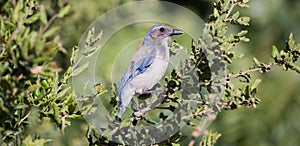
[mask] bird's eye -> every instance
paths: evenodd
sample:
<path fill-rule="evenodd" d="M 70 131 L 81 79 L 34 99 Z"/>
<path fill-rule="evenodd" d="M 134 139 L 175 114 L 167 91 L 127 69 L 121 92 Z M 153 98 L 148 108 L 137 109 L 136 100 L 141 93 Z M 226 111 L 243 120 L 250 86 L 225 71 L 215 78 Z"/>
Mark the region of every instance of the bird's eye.
<path fill-rule="evenodd" d="M 161 31 L 159 32 L 164 32 L 165 30 L 163 27 L 159 29 Z"/>

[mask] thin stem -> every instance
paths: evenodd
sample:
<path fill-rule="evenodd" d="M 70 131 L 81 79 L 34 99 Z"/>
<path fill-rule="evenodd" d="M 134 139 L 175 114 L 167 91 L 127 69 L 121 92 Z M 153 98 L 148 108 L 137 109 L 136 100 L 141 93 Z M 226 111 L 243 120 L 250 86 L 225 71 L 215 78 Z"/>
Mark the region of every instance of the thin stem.
<path fill-rule="evenodd" d="M 233 9 L 237 4 L 237 2 L 235 2 L 231 1 L 231 7 L 229 8 L 224 20 L 225 21 L 227 21 L 229 17 L 229 16 L 233 10 Z"/>
<path fill-rule="evenodd" d="M 57 13 L 53 15 L 47 23 L 43 29 L 40 34 L 43 35 L 49 27 L 55 20 L 57 17 Z"/>
<path fill-rule="evenodd" d="M 61 117 L 62 122 L 61 129 L 62 135 L 66 134 L 64 133 L 64 129 L 66 128 L 66 117 L 69 115 L 65 112 L 62 113 L 63 115 L 62 119 Z"/>
<path fill-rule="evenodd" d="M 77 62 L 76 61 L 75 65 L 72 66 L 72 71 L 74 71 L 74 69 L 78 66 L 81 61 L 85 56 L 83 55 L 81 55 Z M 87 50 L 86 48 L 85 50 Z"/>
<path fill-rule="evenodd" d="M 31 111 L 29 111 L 28 114 L 27 114 L 19 121 L 18 125 L 19 125 L 31 115 Z"/>
<path fill-rule="evenodd" d="M 201 124 L 195 127 L 193 132 L 192 133 L 192 138 L 188 145 L 189 146 L 193 146 L 195 144 L 196 138 L 200 137 L 199 136 L 204 134 L 205 132 L 206 126 L 212 121 L 216 119 L 216 115 L 214 114 L 212 113 L 214 112 L 207 112 L 207 118 L 203 118 L 205 119 L 201 122 Z"/>
<path fill-rule="evenodd" d="M 2 58 L 4 56 L 6 49 L 5 45 L 3 45 L 1 55 L 0 53 L 0 58 Z"/>
<path fill-rule="evenodd" d="M 16 6 L 16 0 L 12 0 L 12 3 L 15 8 Z"/>
<path fill-rule="evenodd" d="M 228 80 L 233 78 L 237 78 L 241 76 L 244 76 L 250 73 L 254 72 L 261 71 L 261 67 L 257 67 L 257 68 L 250 69 L 246 71 L 242 72 L 244 71 L 240 71 L 239 73 L 228 76 L 224 78 L 224 80 Z M 274 62 L 270 63 L 266 66 L 270 68 L 275 65 L 276 65 L 276 63 L 272 63 Z"/>
<path fill-rule="evenodd" d="M 56 12 L 50 19 L 47 23 L 43 29 L 40 34 L 43 35 L 49 27 L 55 20 L 57 17 L 58 13 Z M 63 1 L 62 6 L 63 7 L 66 3 L 68 1 Z"/>

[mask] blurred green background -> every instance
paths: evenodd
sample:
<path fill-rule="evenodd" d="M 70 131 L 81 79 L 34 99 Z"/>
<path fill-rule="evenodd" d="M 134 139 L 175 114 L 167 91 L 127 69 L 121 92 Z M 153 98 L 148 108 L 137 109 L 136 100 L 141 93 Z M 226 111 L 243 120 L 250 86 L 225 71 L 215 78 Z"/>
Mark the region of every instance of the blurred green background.
<path fill-rule="evenodd" d="M 255 145 L 260 146 L 277 146 L 286 145 L 293 146 L 300 145 L 300 76 L 293 72 L 283 72 L 281 68 L 275 68 L 270 72 L 262 75 L 258 73 L 253 75 L 264 81 L 260 84 L 258 96 L 260 97 L 261 101 L 257 108 L 241 109 L 233 111 L 222 111 L 218 116 L 217 120 L 213 122 L 209 128 L 210 128 L 223 134 L 216 145 L 241 146 L 251 146 Z M 237 47 L 237 52 L 244 53 L 244 58 L 228 67 L 231 72 L 237 72 L 241 69 L 246 70 L 252 63 L 252 58 L 255 57 L 265 62 L 271 61 L 270 53 L 272 44 L 279 48 L 283 48 L 290 32 L 294 32 L 295 41 L 300 42 L 300 0 L 271 0 L 267 1 L 257 0 L 250 0 L 250 8 L 241 10 L 241 15 L 247 15 L 251 17 L 251 26 L 243 29 L 249 29 L 249 34 L 250 42 L 241 44 Z M 95 19 L 111 9 L 128 2 L 132 2 L 132 0 L 72 0 L 70 3 L 72 9 L 72 13 L 62 21 L 55 22 L 64 28 L 60 34 L 65 47 L 70 51 L 73 46 L 77 45 L 86 29 Z M 86 145 L 87 141 L 83 135 L 87 126 L 84 121 L 74 121 L 74 125 L 70 127 L 66 128 L 66 134 L 62 139 L 66 145 Z M 168 0 L 188 8 L 200 16 L 205 22 L 212 11 L 212 5 L 210 0 L 188 0 L 184 1 L 178 0 Z M 116 44 L 109 47 L 117 47 L 123 43 L 120 40 L 128 41 L 128 34 L 144 35 L 144 32 L 136 32 L 131 29 L 127 29 L 114 36 L 118 42 L 111 40 L 111 44 Z M 55 58 L 59 63 L 61 67 L 67 67 L 68 61 L 62 58 L 69 57 L 70 54 L 64 54 L 60 53 Z M 111 59 L 106 61 L 113 62 Z"/>

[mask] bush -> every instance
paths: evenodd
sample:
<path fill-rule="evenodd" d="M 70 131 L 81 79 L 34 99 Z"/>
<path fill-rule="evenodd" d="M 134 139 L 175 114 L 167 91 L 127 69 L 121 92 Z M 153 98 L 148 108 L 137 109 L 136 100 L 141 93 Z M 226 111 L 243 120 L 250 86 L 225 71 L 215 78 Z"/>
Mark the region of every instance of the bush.
<path fill-rule="evenodd" d="M 75 93 L 70 85 L 70 78 L 76 75 L 72 71 L 75 67 L 74 59 L 76 47 L 72 50 L 70 62 L 71 65 L 65 68 L 65 72 L 59 77 L 59 73 L 64 69 L 58 67 L 57 62 L 52 59 L 58 52 L 67 54 L 67 50 L 63 47 L 59 33 L 62 28 L 53 22 L 66 19 L 65 16 L 70 14 L 71 6 L 65 1 L 37 1 L 33 0 L 23 1 L 10 0 L 5 2 L 0 2 L 1 7 L 0 36 L 0 117 L 1 142 L 10 145 L 42 145 L 46 143 L 54 143 L 65 130 L 67 126 L 71 127 L 71 119 L 82 119 L 90 110 L 91 106 L 87 104 L 79 108 Z M 177 99 L 174 92 L 182 92 L 178 87 L 187 76 L 180 76 L 179 72 L 187 68 L 194 68 L 197 78 L 193 80 L 201 85 L 201 89 L 212 94 L 220 82 L 226 87 L 224 97 L 217 101 L 212 101 L 206 96 L 192 100 L 197 106 L 197 112 L 192 113 L 192 120 L 188 121 L 189 128 L 194 128 L 191 133 L 180 131 L 159 145 L 173 145 L 185 143 L 193 144 L 201 140 L 200 145 L 214 145 L 221 134 L 205 128 L 205 122 L 212 122 L 215 118 L 211 113 L 226 110 L 234 110 L 243 107 L 256 107 L 260 100 L 257 96 L 258 86 L 261 80 L 252 76 L 254 72 L 266 73 L 278 65 L 285 71 L 291 70 L 300 73 L 300 68 L 297 64 L 300 54 L 300 44 L 296 43 L 291 32 L 284 48 L 279 49 L 275 46 L 270 47 L 272 61 L 265 63 L 253 57 L 253 65 L 247 66 L 246 70 L 234 73 L 229 73 L 223 78 L 215 80 L 208 68 L 214 67 L 214 63 L 230 65 L 242 59 L 242 54 L 237 53 L 236 46 L 242 42 L 251 41 L 247 36 L 248 30 L 244 28 L 250 25 L 250 16 L 241 16 L 237 8 L 241 11 L 249 6 L 247 0 L 222 0 L 213 3 L 213 13 L 209 18 L 203 34 L 198 40 L 191 42 L 191 61 L 181 70 L 174 69 L 171 75 L 166 75 L 166 85 L 168 96 L 167 101 L 176 104 L 189 99 Z M 88 129 L 87 141 L 91 144 L 116 144 L 107 140 L 104 132 L 99 134 L 94 130 Z M 220 53 L 221 57 L 211 62 L 205 62 L 208 56 L 203 55 L 204 50 L 215 50 L 211 53 Z M 244 29 L 236 33 L 229 33 L 228 28 L 234 25 Z M 101 96 L 103 89 L 96 94 Z M 206 121 L 198 122 L 209 116 Z M 174 44 L 173 48 L 181 45 Z M 175 110 L 170 105 L 170 110 Z M 217 71 L 222 70 L 221 66 Z M 131 125 L 134 123 L 125 123 Z M 191 105 L 187 103 L 187 107 Z"/>

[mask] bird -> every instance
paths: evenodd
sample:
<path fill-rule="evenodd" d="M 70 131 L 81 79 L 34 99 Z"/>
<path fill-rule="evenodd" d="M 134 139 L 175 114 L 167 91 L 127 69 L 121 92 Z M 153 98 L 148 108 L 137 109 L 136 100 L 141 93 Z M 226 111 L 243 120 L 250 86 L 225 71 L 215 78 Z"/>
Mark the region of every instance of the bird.
<path fill-rule="evenodd" d="M 141 46 L 136 53 L 135 53 L 122 77 L 117 89 L 117 95 L 119 98 L 118 110 L 117 114 L 120 118 L 132 99 L 136 95 L 149 94 L 153 93 L 150 91 L 153 86 L 159 82 L 159 81 L 164 75 L 168 66 L 169 60 L 169 54 L 168 41 L 170 36 L 183 34 L 184 32 L 180 30 L 172 28 L 166 25 L 158 24 L 152 26 L 145 35 Z"/>

